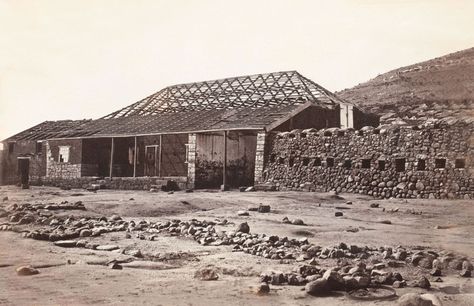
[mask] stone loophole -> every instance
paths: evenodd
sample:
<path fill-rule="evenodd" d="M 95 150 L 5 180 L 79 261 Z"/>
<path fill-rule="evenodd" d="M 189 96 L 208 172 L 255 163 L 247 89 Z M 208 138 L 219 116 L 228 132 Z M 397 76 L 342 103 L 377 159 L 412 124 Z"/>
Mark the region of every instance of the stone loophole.
<path fill-rule="evenodd" d="M 343 167 L 347 169 L 350 169 L 352 166 L 352 161 L 348 159 L 346 159 L 345 161 L 344 159 Z"/>
<path fill-rule="evenodd" d="M 455 168 L 459 169 L 464 168 L 465 168 L 465 159 L 456 159 L 455 162 Z"/>
<path fill-rule="evenodd" d="M 398 158 L 396 159 L 395 160 L 395 168 L 397 172 L 400 172 L 405 171 L 405 162 L 406 162 L 405 158 Z"/>
<path fill-rule="evenodd" d="M 369 159 L 363 159 L 362 158 L 361 167 L 365 169 L 369 169 L 371 164 L 371 160 Z"/>
<path fill-rule="evenodd" d="M 386 164 L 385 160 L 378 160 L 378 169 L 381 170 L 385 170 Z"/>
<path fill-rule="evenodd" d="M 422 171 L 426 170 L 426 161 L 423 159 L 418 159 L 417 166 L 417 170 Z"/>
<path fill-rule="evenodd" d="M 446 159 L 442 158 L 436 158 L 435 161 L 435 168 L 440 169 L 442 169 L 446 167 Z"/>

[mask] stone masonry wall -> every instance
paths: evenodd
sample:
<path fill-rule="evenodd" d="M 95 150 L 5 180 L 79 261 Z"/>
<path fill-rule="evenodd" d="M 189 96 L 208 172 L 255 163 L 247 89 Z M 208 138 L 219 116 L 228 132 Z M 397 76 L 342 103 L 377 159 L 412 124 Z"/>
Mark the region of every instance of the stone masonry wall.
<path fill-rule="evenodd" d="M 180 189 L 184 189 L 189 188 L 187 184 L 187 177 L 169 177 L 165 178 L 149 177 L 116 177 L 112 178 L 86 177 L 68 178 L 70 179 L 60 178 L 43 177 L 39 178 L 31 179 L 31 185 L 42 186 L 40 185 L 48 186 L 78 188 L 86 188 L 92 184 L 99 184 L 108 189 L 131 190 L 149 190 L 153 186 L 159 185 L 166 180 L 174 180 Z"/>
<path fill-rule="evenodd" d="M 46 142 L 46 177 L 53 178 L 71 179 L 74 178 L 81 177 L 80 148 L 81 142 L 76 140 L 73 144 L 70 150 L 70 158 L 68 162 L 58 162 L 58 146 L 64 143 L 51 141 Z M 79 154 L 79 158 L 74 156 Z"/>
<path fill-rule="evenodd" d="M 195 183 L 196 160 L 196 134 L 189 134 L 188 136 L 187 155 L 188 175 L 188 179 L 189 187 L 194 189 Z"/>
<path fill-rule="evenodd" d="M 264 132 L 259 132 L 257 135 L 256 155 L 255 158 L 255 172 L 254 177 L 255 183 L 261 183 L 263 179 L 264 164 L 265 158 L 265 149 L 266 133 Z"/>
<path fill-rule="evenodd" d="M 325 129 L 321 130 L 298 130 L 269 135 L 267 139 L 268 145 L 268 155 L 265 162 L 264 181 L 275 184 L 279 190 L 310 190 L 347 192 L 365 194 L 381 198 L 474 198 L 474 139 L 473 126 L 466 123 L 447 124 L 442 122 L 433 122 L 418 126 L 382 126 L 378 128 L 365 127 L 360 130 Z"/>

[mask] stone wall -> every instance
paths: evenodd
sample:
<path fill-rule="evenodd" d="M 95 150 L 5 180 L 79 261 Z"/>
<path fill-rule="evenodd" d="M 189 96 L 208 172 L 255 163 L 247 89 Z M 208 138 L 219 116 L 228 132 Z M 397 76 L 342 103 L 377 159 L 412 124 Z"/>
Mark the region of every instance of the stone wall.
<path fill-rule="evenodd" d="M 196 134 L 189 134 L 188 136 L 187 153 L 187 158 L 186 158 L 188 169 L 188 173 L 187 173 L 189 188 L 194 188 L 195 186 L 195 182 L 196 160 Z"/>
<path fill-rule="evenodd" d="M 70 179 L 74 178 L 81 177 L 82 144 L 82 140 L 50 140 L 46 142 L 46 177 L 53 178 L 57 178 Z M 69 158 L 67 162 L 61 162 L 59 158 L 59 146 L 69 146 Z"/>
<path fill-rule="evenodd" d="M 257 135 L 256 153 L 255 158 L 255 172 L 254 176 L 256 184 L 264 182 L 263 181 L 263 176 L 265 157 L 265 151 L 266 133 L 264 132 L 259 132 Z"/>
<path fill-rule="evenodd" d="M 35 185 L 39 186 L 43 185 L 48 186 L 78 188 L 86 188 L 92 184 L 100 184 L 106 189 L 135 190 L 150 190 L 152 186 L 159 185 L 168 180 L 175 181 L 180 189 L 187 189 L 187 177 L 170 177 L 166 178 L 148 177 L 116 177 L 112 178 L 86 177 L 68 178 L 70 179 L 58 178 L 43 177 L 41 178 L 36 178 L 31 180 L 31 185 Z"/>
<path fill-rule="evenodd" d="M 450 124 L 439 122 L 432 122 L 417 126 L 382 126 L 377 128 L 365 127 L 359 130 L 333 128 L 320 130 L 295 130 L 291 132 L 273 133 L 267 136 L 268 154 L 265 159 L 264 181 L 275 184 L 279 190 L 308 190 L 350 192 L 370 195 L 381 198 L 474 198 L 474 140 L 473 125 L 460 122 Z"/>
<path fill-rule="evenodd" d="M 11 146 L 7 142 L 3 143 L 4 148 L 0 157 L 0 178 L 1 176 L 0 184 L 16 184 L 19 182 L 18 165 L 18 157 L 29 157 L 30 166 L 29 177 L 38 177 L 46 175 L 46 164 L 44 156 L 46 152 L 44 145 L 41 145 L 41 142 L 26 140 L 13 142 Z"/>

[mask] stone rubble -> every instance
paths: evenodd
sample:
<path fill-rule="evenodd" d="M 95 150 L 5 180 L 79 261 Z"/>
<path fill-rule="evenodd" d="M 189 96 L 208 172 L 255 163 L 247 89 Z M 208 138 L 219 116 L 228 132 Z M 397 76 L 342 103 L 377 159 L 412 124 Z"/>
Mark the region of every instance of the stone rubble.
<path fill-rule="evenodd" d="M 49 212 L 51 206 L 56 211 L 56 205 L 39 205 L 23 204 L 10 206 L 7 211 L 10 223 L 0 225 L 0 230 L 19 231 L 19 226 L 39 226 L 34 228 L 20 230 L 26 238 L 51 241 L 58 247 L 76 247 L 107 251 L 115 251 L 141 259 L 150 259 L 150 255 L 144 255 L 139 249 L 121 249 L 119 245 L 102 245 L 83 239 L 85 237 L 95 237 L 112 232 L 125 232 L 130 238 L 133 233 L 139 238 L 153 241 L 157 234 L 161 234 L 188 237 L 202 245 L 211 246 L 231 246 L 233 252 L 240 252 L 286 263 L 299 263 L 298 267 L 290 272 L 275 272 L 261 275 L 260 279 L 261 283 L 276 285 L 304 286 L 307 293 L 313 295 L 326 295 L 332 291 L 349 290 L 385 285 L 401 288 L 408 285 L 425 289 L 430 289 L 430 281 L 424 276 L 408 281 L 399 272 L 386 270 L 409 265 L 425 270 L 427 275 L 431 269 L 432 276 L 441 276 L 451 269 L 458 270 L 463 277 L 470 277 L 474 266 L 465 258 L 449 253 L 423 249 L 409 249 L 398 246 L 372 247 L 341 243 L 331 247 L 323 247 L 310 243 L 308 238 L 294 239 L 272 235 L 251 233 L 249 224 L 245 222 L 238 225 L 234 231 L 217 231 L 216 226 L 228 226 L 229 221 L 183 220 L 175 219 L 158 222 L 126 220 L 117 215 L 107 217 L 87 217 L 55 216 Z M 195 275 L 198 279 L 211 280 L 219 278 L 217 272 L 207 266 Z M 337 264 L 331 268 L 323 268 L 317 263 L 328 259 L 337 260 Z M 62 202 L 63 209 L 83 209 L 82 203 L 71 204 Z M 160 259 L 184 258 L 187 254 L 167 254 Z M 290 224 L 305 224 L 301 219 L 295 219 Z M 121 269 L 121 265 L 109 265 L 111 269 Z M 259 291 L 266 292 L 266 287 L 261 285 Z"/>

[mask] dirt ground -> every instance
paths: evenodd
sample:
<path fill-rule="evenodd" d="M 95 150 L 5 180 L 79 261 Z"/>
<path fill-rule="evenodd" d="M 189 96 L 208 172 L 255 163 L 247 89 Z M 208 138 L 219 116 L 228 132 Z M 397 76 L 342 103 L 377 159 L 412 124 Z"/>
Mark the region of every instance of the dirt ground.
<path fill-rule="evenodd" d="M 306 294 L 303 286 L 271 286 L 270 295 L 257 295 L 255 291 L 261 273 L 267 271 L 291 271 L 301 263 L 267 259 L 240 252 L 232 252 L 232 246 L 204 246 L 189 238 L 159 234 L 154 241 L 142 240 L 134 236 L 126 239 L 125 232 L 109 233 L 87 239 L 102 244 L 117 244 L 120 248 L 133 247 L 146 254 L 180 254 L 167 260 L 155 261 L 136 260 L 123 264 L 123 270 L 111 270 L 105 263 L 113 259 L 122 259 L 126 256 L 118 251 L 103 251 L 81 248 L 60 248 L 51 242 L 22 238 L 20 233 L 0 230 L 0 305 L 81 305 L 86 304 L 169 305 L 394 305 L 397 301 L 361 301 L 352 299 L 344 293 L 323 297 L 314 297 Z M 474 262 L 474 205 L 473 201 L 417 200 L 377 200 L 359 195 L 341 194 L 341 200 L 328 193 L 280 192 L 196 191 L 192 193 L 178 192 L 171 194 L 161 192 L 100 190 L 96 193 L 80 190 L 62 190 L 50 187 L 33 187 L 27 191 L 11 186 L 1 186 L 0 199 L 9 198 L 0 203 L 0 209 L 16 203 L 53 203 L 82 201 L 87 210 L 54 211 L 60 215 L 89 216 L 110 216 L 116 214 L 127 220 L 163 221 L 169 219 L 228 220 L 230 224 L 218 226 L 219 230 L 232 231 L 240 222 L 248 222 L 251 232 L 293 238 L 308 237 L 310 242 L 322 246 L 333 246 L 342 242 L 364 246 L 401 246 L 409 248 L 426 247 L 430 249 L 448 251 L 465 256 Z M 456 272 L 442 277 L 443 282 L 431 282 L 431 290 L 409 287 L 396 290 L 398 297 L 408 292 L 432 293 L 439 297 L 444 305 L 474 305 L 474 286 L 472 278 L 462 278 Z M 208 265 L 216 266 L 220 277 L 215 281 L 201 281 L 194 278 L 195 270 Z M 249 212 L 251 216 L 238 216 L 237 211 L 267 203 L 272 208 L 270 213 Z M 18 276 L 14 270 L 19 266 L 29 264 L 39 269 L 39 274 L 31 276 Z M 299 226 L 280 222 L 284 217 L 302 219 L 308 226 Z M 430 271 L 420 268 L 415 271 L 403 268 L 401 273 L 425 275 L 431 280 Z M 381 208 L 370 208 L 370 203 L 379 203 Z M 335 218 L 335 211 L 342 211 L 344 216 Z M 6 223 L 8 219 L 2 218 L 0 224 Z M 391 224 L 380 223 L 390 219 Z"/>

